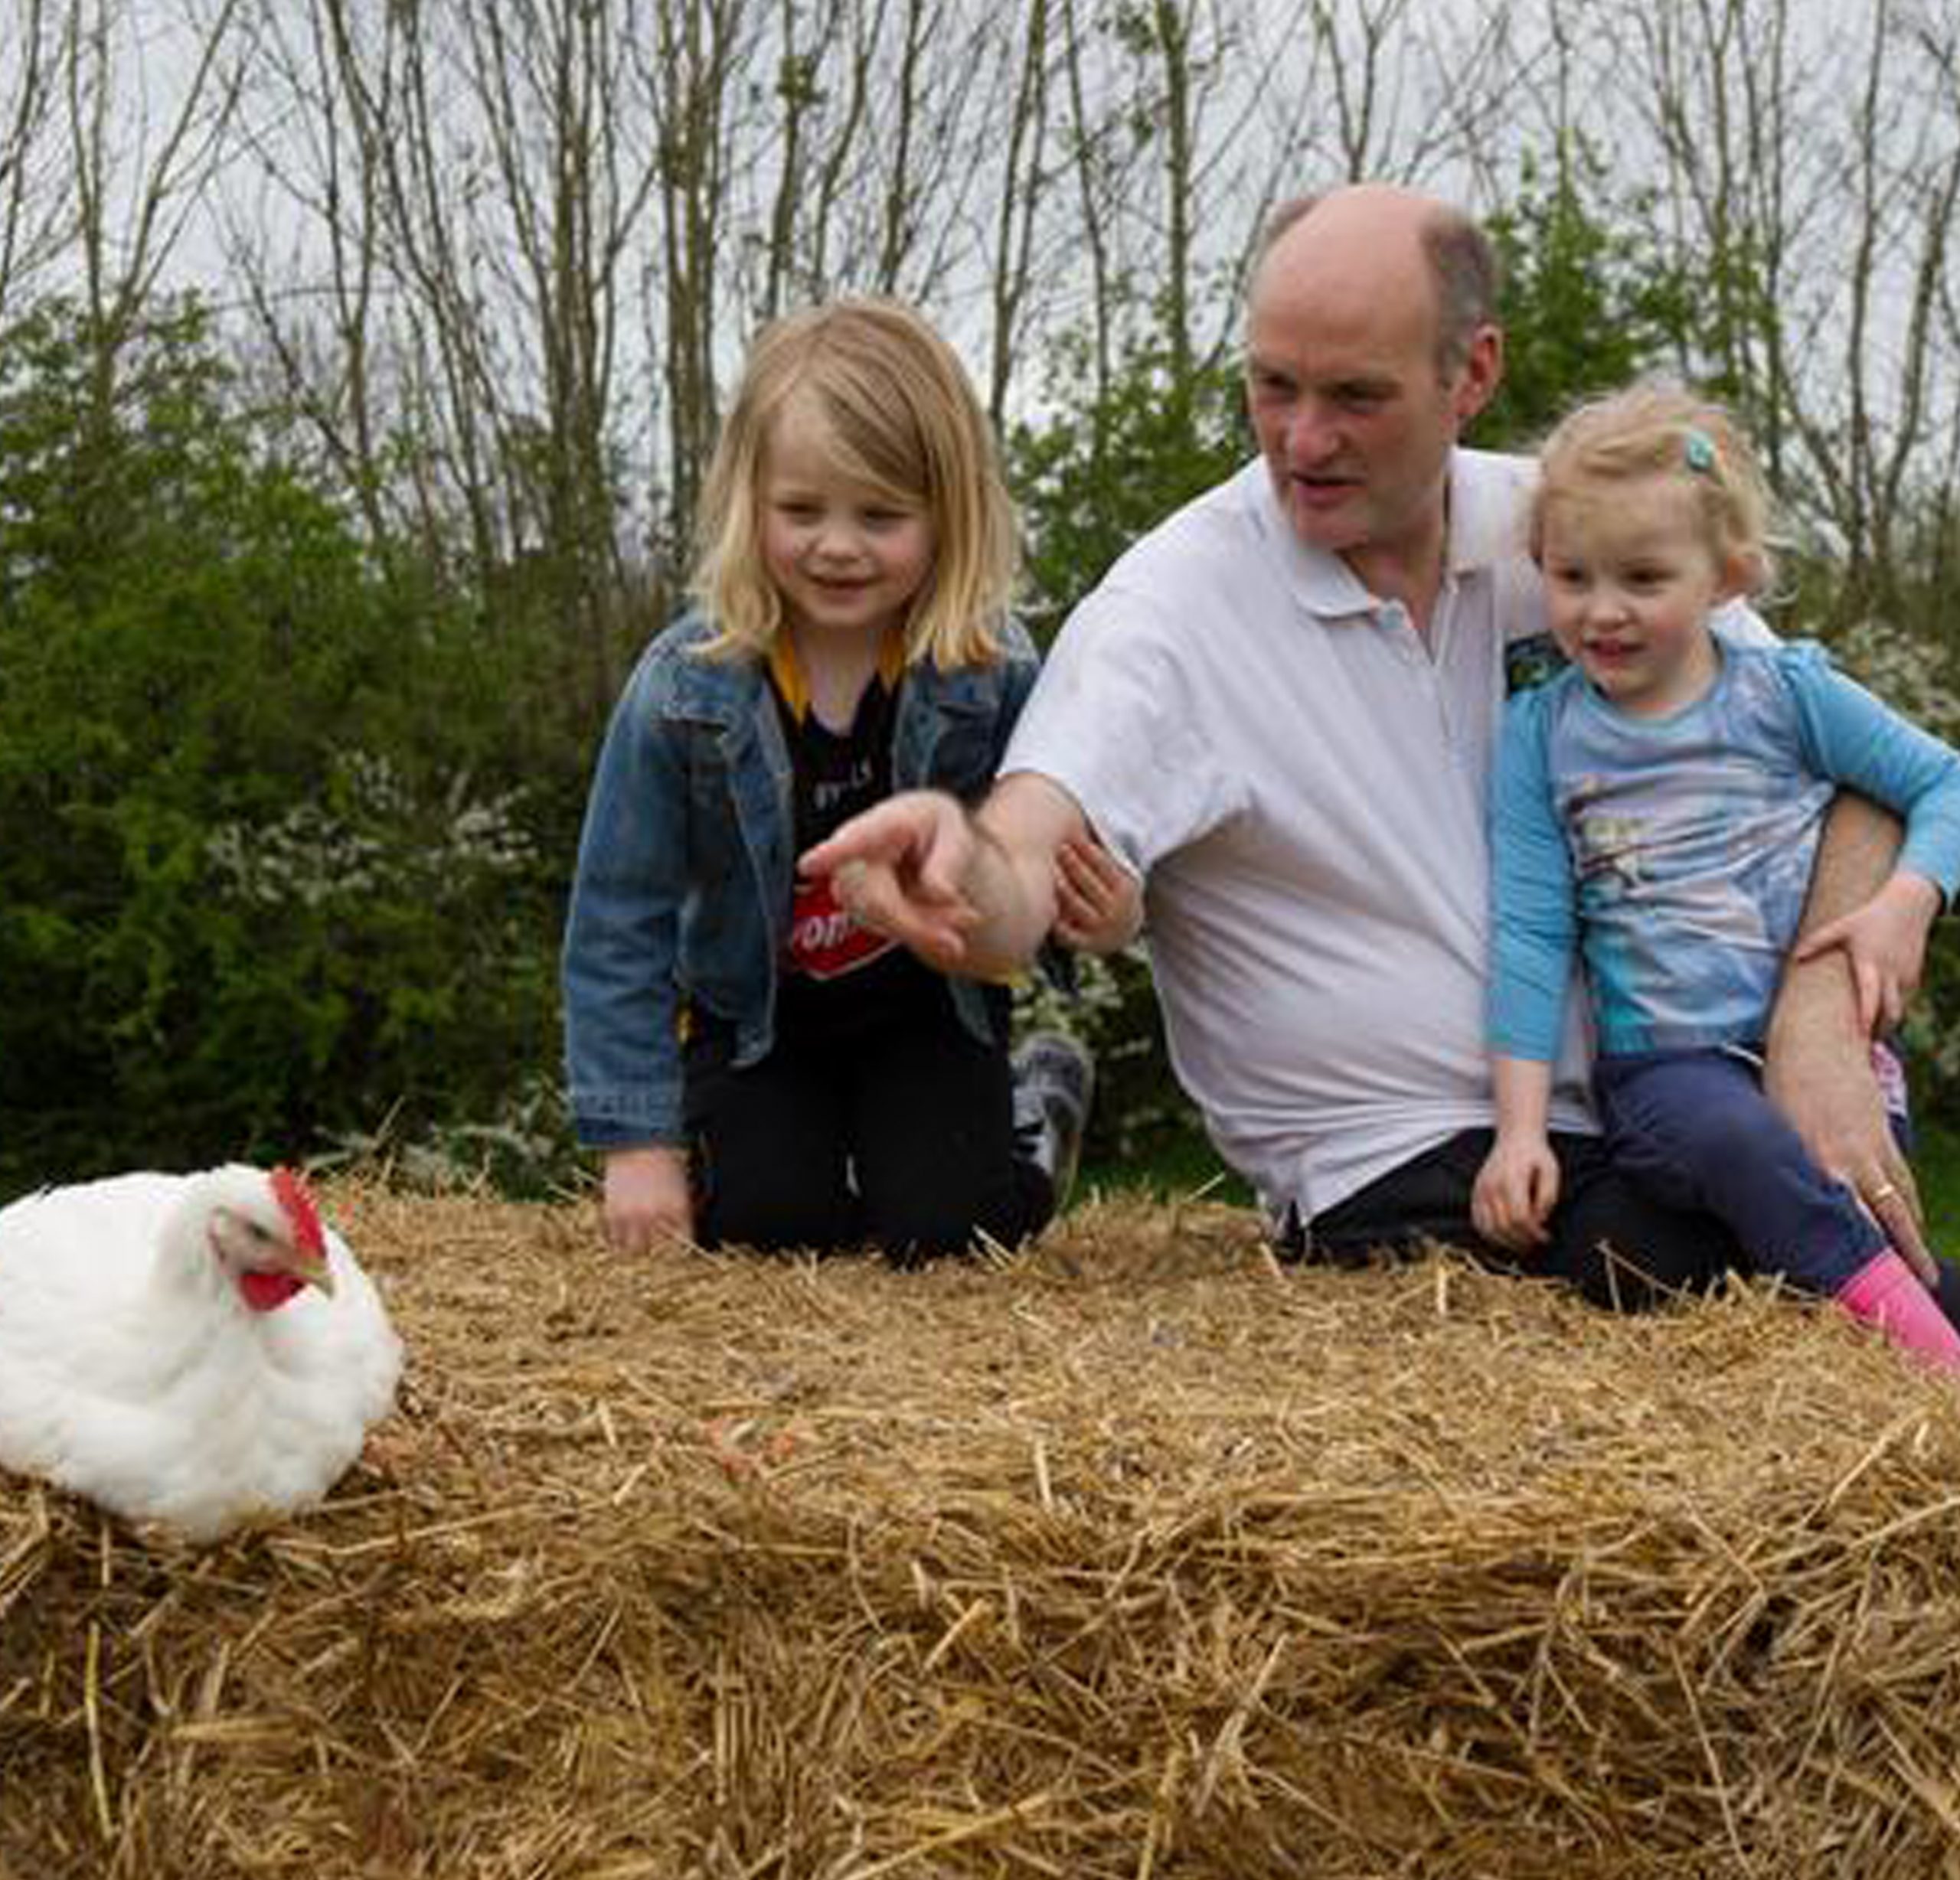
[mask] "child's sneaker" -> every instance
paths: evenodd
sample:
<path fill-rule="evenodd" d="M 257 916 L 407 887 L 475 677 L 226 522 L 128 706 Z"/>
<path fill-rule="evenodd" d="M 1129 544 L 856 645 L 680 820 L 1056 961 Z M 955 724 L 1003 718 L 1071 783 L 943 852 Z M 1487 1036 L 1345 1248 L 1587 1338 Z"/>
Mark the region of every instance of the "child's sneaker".
<path fill-rule="evenodd" d="M 1054 1195 L 1054 1211 L 1059 1215 L 1068 1199 L 1076 1173 L 1094 1084 L 1093 1062 L 1086 1050 L 1073 1039 L 1055 1031 L 1031 1033 L 1012 1054 L 1014 1127 L 1021 1154 L 1049 1175 Z"/>
<path fill-rule="evenodd" d="M 1854 1317 L 1879 1327 L 1893 1343 L 1942 1369 L 1960 1369 L 1960 1337 L 1935 1297 L 1900 1255 L 1888 1247 L 1875 1254 L 1835 1294 L 1838 1303 Z"/>

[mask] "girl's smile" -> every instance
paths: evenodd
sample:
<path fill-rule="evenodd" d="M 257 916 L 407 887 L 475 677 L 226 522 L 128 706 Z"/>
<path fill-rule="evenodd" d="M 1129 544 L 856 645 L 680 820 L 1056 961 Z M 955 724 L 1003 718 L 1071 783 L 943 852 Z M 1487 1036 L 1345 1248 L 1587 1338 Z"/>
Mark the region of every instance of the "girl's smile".
<path fill-rule="evenodd" d="M 808 400 L 793 398 L 773 425 L 763 463 L 759 493 L 760 545 L 768 575 L 782 598 L 789 624 L 802 634 L 851 635 L 875 643 L 901 625 L 931 570 L 935 542 L 930 519 L 918 502 L 841 469 L 838 449 L 824 420 Z"/>
<path fill-rule="evenodd" d="M 1742 570 L 1720 564 L 1702 526 L 1694 491 L 1674 475 L 1658 473 L 1550 498 L 1544 513 L 1540 552 L 1552 629 L 1561 648 L 1601 694 L 1623 710 L 1655 716 L 1679 710 L 1699 697 L 1714 681 L 1720 664 L 1707 622 L 1713 608 L 1743 589 Z"/>

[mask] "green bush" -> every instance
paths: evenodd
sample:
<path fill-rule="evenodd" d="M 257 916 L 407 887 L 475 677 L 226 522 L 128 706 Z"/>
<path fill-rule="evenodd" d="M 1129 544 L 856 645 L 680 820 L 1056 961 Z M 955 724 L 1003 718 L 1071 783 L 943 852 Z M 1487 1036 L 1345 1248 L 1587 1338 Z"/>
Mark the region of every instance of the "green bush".
<path fill-rule="evenodd" d="M 1683 269 L 1635 230 L 1638 218 L 1619 205 L 1606 205 L 1606 168 L 1580 140 L 1570 140 L 1547 165 L 1527 155 L 1511 196 L 1485 223 L 1499 254 L 1504 279 L 1501 308 L 1505 344 L 1504 374 L 1495 399 L 1477 421 L 1471 441 L 1487 448 L 1530 451 L 1578 400 L 1622 386 L 1673 355 L 1692 335 L 1697 300 Z"/>
<path fill-rule="evenodd" d="M 46 305 L 0 334 L 0 1189 L 139 1163 L 180 1165 L 232 1155 L 292 1154 L 386 1113 L 494 1112 L 505 1089 L 554 1047 L 550 962 L 559 883 L 528 829 L 523 788 L 498 769 L 519 703 L 490 682 L 496 654 L 455 611 L 380 573 L 335 504 L 296 467 L 275 420 L 242 408 L 195 306 L 167 308 L 112 349 L 90 344 L 72 308 Z"/>
<path fill-rule="evenodd" d="M 1236 365 L 1214 365 L 1183 384 L 1173 375 L 1166 353 L 1146 346 L 1123 359 L 1106 391 L 1096 394 L 1082 345 L 1065 343 L 1050 374 L 1045 415 L 1012 428 L 1007 439 L 1007 466 L 1027 537 L 1031 610 L 1038 635 L 1046 641 L 1125 549 L 1178 508 L 1229 475 L 1252 454 Z"/>

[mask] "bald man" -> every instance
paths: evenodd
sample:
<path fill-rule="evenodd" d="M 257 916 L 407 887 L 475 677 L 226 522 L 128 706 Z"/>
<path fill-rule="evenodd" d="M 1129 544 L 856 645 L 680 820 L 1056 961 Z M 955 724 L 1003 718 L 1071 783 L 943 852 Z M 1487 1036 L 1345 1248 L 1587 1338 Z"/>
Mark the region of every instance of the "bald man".
<path fill-rule="evenodd" d="M 1543 673 L 1550 641 L 1522 526 L 1531 465 L 1461 446 L 1459 435 L 1495 393 L 1503 366 L 1494 258 L 1483 233 L 1458 211 L 1415 191 L 1364 184 L 1287 204 L 1269 223 L 1249 295 L 1245 332 L 1247 396 L 1260 458 L 1145 536 L 1070 617 L 1012 740 L 999 781 L 977 813 L 926 792 L 890 798 L 805 857 L 861 916 L 944 967 L 985 974 L 1024 964 L 1054 921 L 1054 856 L 1064 840 L 1093 836 L 1144 883 L 1152 967 L 1174 1069 L 1224 1159 L 1256 1188 L 1285 1247 L 1343 1262 L 1439 1239 L 1506 1260 L 1477 1239 L 1468 1203 L 1493 1117 L 1482 1020 L 1487 950 L 1485 798 L 1491 754 L 1507 690 Z M 1553 1106 L 1563 1196 L 1537 1267 L 1567 1278 L 1598 1302 L 1632 1304 L 1707 1282 L 1738 1256 L 1713 1222 L 1663 1209 L 1610 1168 L 1599 1144 L 1576 1001 Z M 1897 1245 L 1923 1258 L 1910 1177 L 1889 1133 L 1839 959 L 1793 977 L 1773 1037 L 1770 1086 L 1821 1162 L 1870 1197 Z M 1889 865 L 1889 831 L 1874 814 L 1846 803 L 1820 869 L 1813 918 L 1863 898 Z M 1721 625 L 1743 639 L 1767 631 L 1740 606 Z"/>

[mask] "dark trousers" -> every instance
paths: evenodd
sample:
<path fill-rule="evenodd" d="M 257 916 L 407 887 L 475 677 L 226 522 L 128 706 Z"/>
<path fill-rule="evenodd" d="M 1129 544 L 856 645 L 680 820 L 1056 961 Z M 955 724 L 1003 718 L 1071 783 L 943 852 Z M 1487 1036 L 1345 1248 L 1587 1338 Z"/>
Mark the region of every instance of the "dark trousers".
<path fill-rule="evenodd" d="M 835 1251 L 871 1244 L 901 1263 L 972 1249 L 979 1234 L 1010 1246 L 1044 1226 L 1053 1212 L 1054 1191 L 1046 1173 L 1017 1151 L 1009 1060 L 1004 1049 L 981 1044 L 943 999 L 931 1007 L 910 1001 L 886 1021 L 854 1028 L 848 1036 L 782 1036 L 765 1059 L 740 1070 L 733 1067 L 728 1029 L 710 1023 L 689 1043 L 684 1095 L 696 1196 L 696 1239 L 706 1247 L 733 1242 L 763 1249 Z"/>
<path fill-rule="evenodd" d="M 1573 1284 L 1595 1304 L 1622 1310 L 1642 1310 L 1679 1292 L 1704 1290 L 1730 1268 L 1744 1264 L 1735 1239 L 1712 1216 L 1671 1207 L 1614 1168 L 1598 1137 L 1556 1133 L 1551 1141 L 1561 1168 L 1561 1197 L 1551 1219 L 1551 1244 L 1539 1255 L 1522 1258 L 1482 1240 L 1472 1224 L 1472 1188 L 1494 1140 L 1489 1129 L 1463 1131 L 1316 1216 L 1295 1242 L 1307 1258 L 1358 1265 L 1380 1252 L 1406 1255 L 1429 1240 L 1442 1242 L 1504 1270 L 1544 1273 Z"/>
<path fill-rule="evenodd" d="M 1812 1160 L 1796 1132 L 1762 1094 L 1754 1063 L 1732 1053 L 1702 1049 L 1602 1057 L 1596 1066 L 1595 1080 L 1613 1163 L 1655 1196 L 1677 1207 L 1704 1209 L 1726 1223 L 1758 1271 L 1780 1273 L 1808 1290 L 1833 1297 L 1885 1246 L 1885 1237 L 1844 1184 L 1825 1175 Z"/>

